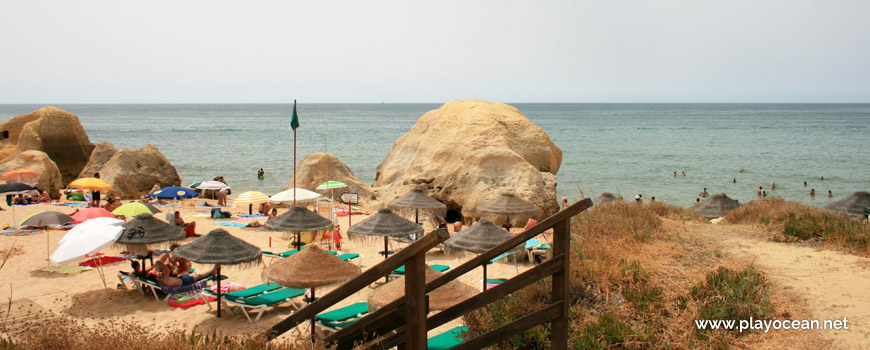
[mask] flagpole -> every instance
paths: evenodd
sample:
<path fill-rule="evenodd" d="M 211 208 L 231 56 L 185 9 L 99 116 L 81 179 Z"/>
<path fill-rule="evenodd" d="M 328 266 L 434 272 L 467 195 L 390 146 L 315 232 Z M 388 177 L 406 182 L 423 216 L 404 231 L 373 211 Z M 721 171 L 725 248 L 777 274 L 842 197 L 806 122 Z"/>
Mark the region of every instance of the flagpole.
<path fill-rule="evenodd" d="M 293 164 L 293 196 L 294 194 L 293 202 L 293 206 L 297 205 L 296 204 L 296 148 L 296 131 L 297 127 L 293 127 L 294 135 L 294 141 Z M 294 98 L 294 105 L 293 114 L 295 118 L 296 112 L 296 101 Z M 292 120 L 291 123 L 292 125 Z"/>

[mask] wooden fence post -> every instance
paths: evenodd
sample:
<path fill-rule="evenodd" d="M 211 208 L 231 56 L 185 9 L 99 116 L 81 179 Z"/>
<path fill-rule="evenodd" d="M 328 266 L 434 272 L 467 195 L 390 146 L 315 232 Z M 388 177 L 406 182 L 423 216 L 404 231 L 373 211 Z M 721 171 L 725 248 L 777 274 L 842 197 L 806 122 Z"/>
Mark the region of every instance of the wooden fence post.
<path fill-rule="evenodd" d="M 554 224 L 553 256 L 563 256 L 560 270 L 553 274 L 552 279 L 552 301 L 561 303 L 559 310 L 559 314 L 551 323 L 551 349 L 567 349 L 568 345 L 568 304 L 567 299 L 568 295 L 569 274 L 571 249 L 570 244 L 570 218 L 567 218 Z"/>
<path fill-rule="evenodd" d="M 426 295 L 425 268 L 425 252 L 421 252 L 406 261 L 405 286 L 405 294 L 407 303 L 406 316 L 406 330 L 405 334 L 406 340 L 405 344 L 407 349 L 419 350 L 423 350 L 427 348 L 427 329 L 426 325 L 427 315 Z"/>

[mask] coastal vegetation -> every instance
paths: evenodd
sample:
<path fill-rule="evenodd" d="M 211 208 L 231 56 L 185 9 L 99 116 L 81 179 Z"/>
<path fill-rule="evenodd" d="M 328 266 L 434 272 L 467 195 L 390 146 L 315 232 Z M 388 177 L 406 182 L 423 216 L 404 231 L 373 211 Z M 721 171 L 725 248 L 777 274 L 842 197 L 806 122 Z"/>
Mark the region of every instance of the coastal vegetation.
<path fill-rule="evenodd" d="M 812 243 L 816 242 L 847 251 L 851 253 L 866 256 L 870 255 L 870 224 L 865 220 L 856 220 L 841 216 L 833 212 L 798 203 L 787 201 L 780 198 L 773 197 L 752 201 L 728 213 L 724 220 L 729 223 L 756 224 L 773 233 L 776 240 L 790 242 Z"/>
<path fill-rule="evenodd" d="M 689 210 L 660 203 L 641 205 L 630 203 L 611 203 L 580 214 L 572 222 L 572 249 L 570 326 L 572 330 L 572 341 L 574 349 L 621 348 L 721 348 L 740 341 L 734 332 L 719 331 L 697 332 L 692 320 L 710 317 L 737 319 L 770 316 L 774 311 L 765 277 L 752 266 L 731 266 L 722 254 L 712 252 L 695 238 L 671 229 L 665 222 L 704 221 L 697 214 Z M 547 304 L 550 296 L 549 284 L 545 281 L 515 293 L 465 317 L 470 332 L 478 334 L 491 330 Z M 540 325 L 501 343 L 498 348 L 548 349 L 549 328 Z"/>

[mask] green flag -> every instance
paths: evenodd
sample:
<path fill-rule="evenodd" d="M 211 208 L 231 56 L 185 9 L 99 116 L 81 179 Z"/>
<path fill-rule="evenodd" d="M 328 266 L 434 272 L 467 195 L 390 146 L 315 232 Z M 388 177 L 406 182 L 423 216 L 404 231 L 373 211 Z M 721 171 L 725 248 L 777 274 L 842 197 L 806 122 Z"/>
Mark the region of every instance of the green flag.
<path fill-rule="evenodd" d="M 299 127 L 299 122 L 296 109 L 296 102 L 294 99 L 294 104 L 293 111 L 292 115 L 291 126 L 294 131 Z"/>

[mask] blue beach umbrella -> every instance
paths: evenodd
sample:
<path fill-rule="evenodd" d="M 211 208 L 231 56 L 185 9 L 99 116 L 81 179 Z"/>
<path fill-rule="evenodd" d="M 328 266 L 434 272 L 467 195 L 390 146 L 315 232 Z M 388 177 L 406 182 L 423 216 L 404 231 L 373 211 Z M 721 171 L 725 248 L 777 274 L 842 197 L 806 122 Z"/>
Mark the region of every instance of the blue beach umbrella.
<path fill-rule="evenodd" d="M 190 189 L 182 187 L 176 186 L 172 186 L 157 190 L 149 194 L 148 197 L 160 199 L 180 199 L 198 197 L 199 195 L 198 193 Z"/>

